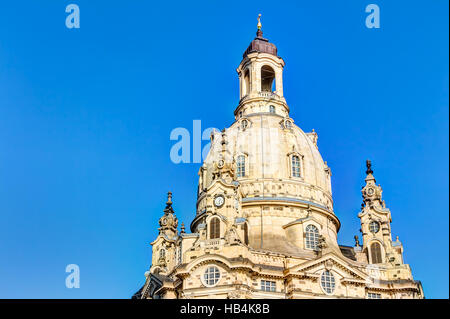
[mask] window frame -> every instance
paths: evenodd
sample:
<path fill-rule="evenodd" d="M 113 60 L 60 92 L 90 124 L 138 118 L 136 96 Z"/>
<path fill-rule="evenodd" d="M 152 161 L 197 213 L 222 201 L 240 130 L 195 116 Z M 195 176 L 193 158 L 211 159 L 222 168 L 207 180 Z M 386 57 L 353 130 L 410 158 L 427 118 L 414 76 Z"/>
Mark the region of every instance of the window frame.
<path fill-rule="evenodd" d="M 370 263 L 373 264 L 382 264 L 383 262 L 383 249 L 381 243 L 378 242 L 378 241 L 374 241 L 370 243 L 369 247 Z M 375 251 L 374 249 L 375 245 L 378 249 L 378 251 Z"/>
<path fill-rule="evenodd" d="M 379 222 L 375 220 L 371 220 L 369 223 L 368 228 L 369 226 L 369 230 L 372 234 L 376 234 L 380 231 L 381 227 L 381 226 Z M 372 229 L 372 225 L 373 225 L 376 224 L 377 226 L 377 231 L 373 231 Z"/>
<path fill-rule="evenodd" d="M 269 105 L 269 113 L 272 114 L 276 114 L 276 107 L 273 105 Z"/>
<path fill-rule="evenodd" d="M 312 224 L 309 224 L 305 226 L 304 231 L 305 237 L 304 235 L 305 240 L 304 245 L 305 243 L 305 249 L 316 251 L 318 250 L 318 248 L 320 233 L 319 229 L 316 225 Z M 310 228 L 314 228 L 315 229 L 314 234 L 312 240 L 310 237 L 311 231 L 307 230 Z M 311 241 L 314 245 L 312 246 L 310 245 Z"/>
<path fill-rule="evenodd" d="M 320 286 L 323 292 L 328 295 L 332 295 L 335 293 L 336 289 L 337 283 L 336 279 L 331 270 L 326 269 L 321 273 L 320 278 Z M 325 276 L 325 279 L 331 278 L 329 279 L 330 287 L 333 289 L 329 292 L 327 289 L 323 284 L 328 282 L 327 280 L 324 281 L 324 275 L 327 274 L 328 274 L 326 278 Z"/>
<path fill-rule="evenodd" d="M 270 292 L 276 292 L 276 281 L 265 280 L 261 280 L 260 283 L 260 287 L 261 291 Z"/>
<path fill-rule="evenodd" d="M 382 297 L 380 293 L 368 292 L 367 295 L 367 299 L 382 299 Z M 375 296 L 377 297 L 372 297 Z"/>
<path fill-rule="evenodd" d="M 236 177 L 241 178 L 246 177 L 247 165 L 247 156 L 243 154 L 241 154 L 237 156 L 236 161 Z M 240 159 L 243 159 L 243 162 L 240 161 Z M 243 171 L 243 175 L 242 173 Z"/>
<path fill-rule="evenodd" d="M 216 216 L 213 216 L 209 221 L 209 239 L 220 239 L 221 235 L 221 231 L 220 218 Z"/>
<path fill-rule="evenodd" d="M 303 155 L 295 151 L 288 154 L 287 153 L 288 158 L 289 178 L 299 179 L 303 179 L 304 177 L 303 170 L 303 166 L 304 162 L 303 159 Z M 297 157 L 298 159 L 298 176 L 295 176 L 294 171 L 294 158 Z"/>
<path fill-rule="evenodd" d="M 217 285 L 222 277 L 222 274 L 220 270 L 217 266 L 213 265 L 211 265 L 206 268 L 201 277 L 201 280 L 204 286 L 209 287 L 213 287 Z M 212 283 L 211 283 L 208 281 L 212 279 L 210 277 L 209 279 L 210 274 L 211 276 L 210 271 L 214 269 L 213 274 L 214 275 L 212 280 L 216 282 Z M 208 277 L 207 279 L 206 277 L 208 274 Z M 218 274 L 218 276 L 215 275 Z"/>

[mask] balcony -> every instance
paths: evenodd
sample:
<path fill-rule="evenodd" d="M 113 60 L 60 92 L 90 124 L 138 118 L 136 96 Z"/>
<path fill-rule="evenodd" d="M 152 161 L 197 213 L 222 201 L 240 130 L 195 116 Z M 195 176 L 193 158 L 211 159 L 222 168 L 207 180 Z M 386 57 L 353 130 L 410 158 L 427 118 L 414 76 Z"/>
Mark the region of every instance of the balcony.
<path fill-rule="evenodd" d="M 257 98 L 261 98 L 271 100 L 275 100 L 283 102 L 285 102 L 285 101 L 284 97 L 281 97 L 274 92 L 262 91 L 263 92 L 251 93 L 250 93 L 246 95 L 240 100 L 239 104 L 240 104 L 250 99 Z"/>

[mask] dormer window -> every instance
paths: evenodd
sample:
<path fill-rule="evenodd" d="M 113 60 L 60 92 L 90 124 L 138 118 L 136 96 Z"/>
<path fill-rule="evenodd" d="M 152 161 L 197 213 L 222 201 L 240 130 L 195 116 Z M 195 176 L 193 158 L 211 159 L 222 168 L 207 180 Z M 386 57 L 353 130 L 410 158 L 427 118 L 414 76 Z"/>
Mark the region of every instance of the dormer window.
<path fill-rule="evenodd" d="M 309 249 L 316 250 L 318 249 L 319 237 L 319 232 L 316 226 L 312 225 L 307 225 L 305 231 L 305 248 Z"/>
<path fill-rule="evenodd" d="M 269 107 L 269 112 L 273 114 L 275 114 L 275 106 L 271 105 Z"/>
<path fill-rule="evenodd" d="M 285 128 L 289 129 L 292 128 L 292 122 L 290 120 L 286 120 L 285 123 Z"/>
<path fill-rule="evenodd" d="M 241 121 L 241 129 L 244 130 L 248 127 L 248 121 L 245 119 Z"/>
<path fill-rule="evenodd" d="M 300 170 L 300 157 L 297 155 L 292 155 L 291 159 L 291 163 L 292 177 L 301 177 Z"/>

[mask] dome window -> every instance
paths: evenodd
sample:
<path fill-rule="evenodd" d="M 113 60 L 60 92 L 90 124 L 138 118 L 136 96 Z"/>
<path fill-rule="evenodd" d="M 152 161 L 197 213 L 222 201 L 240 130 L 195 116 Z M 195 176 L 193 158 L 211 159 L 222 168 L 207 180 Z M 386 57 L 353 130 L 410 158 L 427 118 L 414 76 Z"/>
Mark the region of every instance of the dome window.
<path fill-rule="evenodd" d="M 271 105 L 269 107 L 269 112 L 273 114 L 275 114 L 275 106 Z"/>
<path fill-rule="evenodd" d="M 292 177 L 301 177 L 300 170 L 300 157 L 297 155 L 293 155 L 291 158 L 291 165 L 292 173 Z"/>
<path fill-rule="evenodd" d="M 248 121 L 244 119 L 244 120 L 241 121 L 241 129 L 244 130 L 248 127 Z"/>
<path fill-rule="evenodd" d="M 285 120 L 285 121 L 284 125 L 286 129 L 291 129 L 292 127 L 292 122 L 289 120 Z"/>

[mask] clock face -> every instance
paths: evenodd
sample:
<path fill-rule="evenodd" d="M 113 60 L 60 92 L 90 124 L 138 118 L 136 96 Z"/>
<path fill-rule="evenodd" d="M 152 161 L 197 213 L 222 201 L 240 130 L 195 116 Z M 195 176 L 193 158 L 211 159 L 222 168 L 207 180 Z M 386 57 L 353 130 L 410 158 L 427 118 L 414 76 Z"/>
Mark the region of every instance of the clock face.
<path fill-rule="evenodd" d="M 214 205 L 217 207 L 221 207 L 224 203 L 224 197 L 220 195 L 218 196 L 214 199 Z"/>
<path fill-rule="evenodd" d="M 368 192 L 369 195 L 373 195 L 374 193 L 374 189 L 373 188 L 369 188 L 367 192 Z"/>

